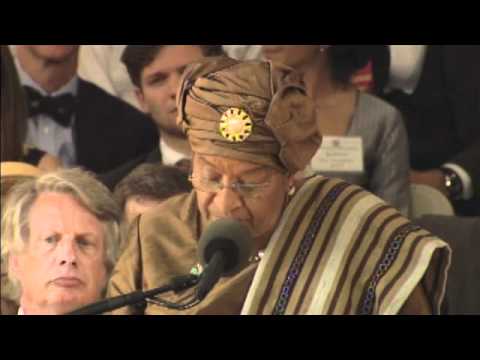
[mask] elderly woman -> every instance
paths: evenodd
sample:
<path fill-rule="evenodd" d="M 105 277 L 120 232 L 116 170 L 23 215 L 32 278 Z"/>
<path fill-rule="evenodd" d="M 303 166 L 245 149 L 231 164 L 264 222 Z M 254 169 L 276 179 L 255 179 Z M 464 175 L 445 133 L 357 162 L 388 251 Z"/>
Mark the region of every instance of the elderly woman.
<path fill-rule="evenodd" d="M 181 312 L 163 307 L 164 302 L 183 303 L 195 293 L 194 289 L 169 294 L 149 302 L 145 308 L 127 307 L 114 312 L 120 314 L 354 314 L 438 313 L 442 301 L 449 258 L 449 249 L 445 243 L 410 223 L 395 210 L 376 197 L 356 186 L 323 177 L 314 177 L 301 184 L 295 183 L 294 174 L 304 169 L 318 149 L 321 139 L 318 134 L 313 104 L 302 86 L 299 78 L 288 69 L 261 62 L 240 62 L 230 59 L 221 58 L 193 65 L 186 70 L 178 98 L 179 121 L 187 133 L 194 154 L 192 177 L 194 191 L 171 199 L 152 212 L 136 219 L 126 248 L 115 269 L 109 287 L 109 297 L 140 290 L 148 290 L 166 284 L 175 276 L 202 271 L 197 251 L 200 234 L 215 220 L 225 218 L 233 219 L 247 226 L 253 235 L 255 246 L 248 264 L 236 274 L 222 279 L 203 301 Z"/>
<path fill-rule="evenodd" d="M 77 169 L 49 173 L 21 183 L 12 188 L 2 209 L 2 258 L 6 260 L 9 278 L 18 290 L 19 314 L 33 315 L 38 314 L 63 314 L 101 299 L 104 295 L 109 275 L 115 263 L 120 239 L 120 210 L 107 189 L 87 173 Z"/>
<path fill-rule="evenodd" d="M 410 203 L 409 178 L 409 158 L 408 139 L 402 116 L 398 110 L 379 98 L 359 90 L 352 82 L 353 76 L 366 66 L 372 55 L 372 47 L 367 45 L 264 45 L 263 50 L 264 56 L 269 60 L 291 66 L 301 73 L 308 93 L 315 100 L 317 125 L 322 135 L 344 139 L 344 148 L 355 148 L 360 154 L 357 161 L 354 153 L 349 156 L 347 150 L 335 151 L 334 144 L 342 144 L 332 138 L 325 140 L 325 148 L 313 157 L 310 171 L 328 176 L 336 176 L 367 189 L 401 211 L 404 215 L 408 215 Z M 352 137 L 362 141 L 355 143 Z"/>

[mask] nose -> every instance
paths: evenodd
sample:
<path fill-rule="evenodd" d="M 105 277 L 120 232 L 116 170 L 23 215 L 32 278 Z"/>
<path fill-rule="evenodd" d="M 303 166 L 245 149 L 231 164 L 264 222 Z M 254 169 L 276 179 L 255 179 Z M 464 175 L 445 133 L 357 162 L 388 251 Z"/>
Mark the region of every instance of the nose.
<path fill-rule="evenodd" d="M 59 262 L 61 266 L 68 265 L 77 267 L 77 250 L 74 237 L 72 236 L 68 236 L 63 238 L 58 249 L 59 253 Z"/>
<path fill-rule="evenodd" d="M 216 194 L 215 199 L 216 206 L 219 211 L 219 215 L 226 217 L 232 217 L 235 210 L 242 207 L 242 200 L 239 194 L 235 191 L 230 188 L 224 188 Z"/>

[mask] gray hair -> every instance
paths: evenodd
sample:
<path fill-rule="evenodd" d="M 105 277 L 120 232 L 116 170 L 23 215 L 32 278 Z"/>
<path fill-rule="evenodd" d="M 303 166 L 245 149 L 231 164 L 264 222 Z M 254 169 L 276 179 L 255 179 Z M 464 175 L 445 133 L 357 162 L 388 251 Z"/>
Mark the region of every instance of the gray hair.
<path fill-rule="evenodd" d="M 103 224 L 105 236 L 104 240 L 106 257 L 105 262 L 107 273 L 110 274 L 117 261 L 122 234 L 120 226 L 121 216 L 121 211 L 108 189 L 95 179 L 94 175 L 77 168 L 78 169 L 61 170 L 49 173 L 14 186 L 9 193 L 5 203 L 2 207 L 1 234 L 2 241 L 1 250 L 2 260 L 8 261 L 9 254 L 18 254 L 24 251 L 30 235 L 29 218 L 29 212 L 35 201 L 41 193 L 50 192 L 66 194 L 70 195 L 74 198 L 87 210 L 91 213 Z M 17 281 L 9 274 L 10 280 Z"/>

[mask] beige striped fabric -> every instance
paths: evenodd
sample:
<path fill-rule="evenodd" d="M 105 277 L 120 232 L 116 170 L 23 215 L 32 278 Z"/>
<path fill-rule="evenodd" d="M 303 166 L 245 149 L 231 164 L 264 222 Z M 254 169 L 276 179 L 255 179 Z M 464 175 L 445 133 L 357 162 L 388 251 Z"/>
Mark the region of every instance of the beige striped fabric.
<path fill-rule="evenodd" d="M 307 182 L 289 205 L 278 228 L 272 238 L 256 273 L 243 307 L 242 314 L 397 314 L 418 284 L 422 282 L 434 312 L 439 313 L 445 290 L 450 257 L 448 245 L 428 232 L 416 226 L 378 198 L 356 186 L 350 185 L 340 180 L 315 177 Z"/>

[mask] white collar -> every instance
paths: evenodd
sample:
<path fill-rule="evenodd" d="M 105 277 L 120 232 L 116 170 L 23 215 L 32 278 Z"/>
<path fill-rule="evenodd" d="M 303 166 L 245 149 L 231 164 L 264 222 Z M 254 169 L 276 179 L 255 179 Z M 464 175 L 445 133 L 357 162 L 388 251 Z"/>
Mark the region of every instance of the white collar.
<path fill-rule="evenodd" d="M 76 96 L 78 92 L 78 87 L 79 79 L 77 74 L 68 82 L 64 85 L 58 90 L 50 94 L 47 93 L 39 84 L 34 81 L 31 77 L 22 67 L 16 55 L 15 48 L 16 47 L 12 46 L 10 48 L 14 58 L 17 70 L 21 84 L 28 86 L 38 91 L 41 95 L 46 96 L 48 95 L 53 96 L 57 96 L 67 94 L 71 94 Z"/>
<path fill-rule="evenodd" d="M 189 157 L 167 145 L 161 137 L 160 139 L 160 150 L 163 164 L 168 166 L 172 166 L 176 164 L 180 161 L 186 159 L 190 159 Z"/>

